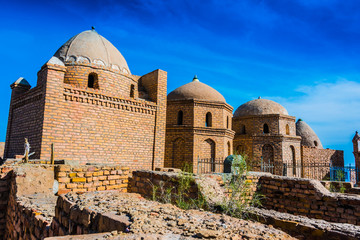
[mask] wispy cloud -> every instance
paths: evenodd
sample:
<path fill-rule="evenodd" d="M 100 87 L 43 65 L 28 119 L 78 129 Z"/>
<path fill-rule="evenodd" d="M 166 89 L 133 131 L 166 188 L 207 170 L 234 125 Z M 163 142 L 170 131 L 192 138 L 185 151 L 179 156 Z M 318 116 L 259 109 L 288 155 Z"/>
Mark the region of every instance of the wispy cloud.
<path fill-rule="evenodd" d="M 348 162 L 353 161 L 351 139 L 355 131 L 360 129 L 360 83 L 358 82 L 340 78 L 335 82 L 331 83 L 327 82 L 318 83 L 314 86 L 299 86 L 297 90 L 301 95 L 294 97 L 287 98 L 272 96 L 266 97 L 282 104 L 288 110 L 290 115 L 296 116 L 297 118 L 301 118 L 309 124 L 319 136 L 324 146 L 341 150 L 345 150 L 345 157 Z"/>

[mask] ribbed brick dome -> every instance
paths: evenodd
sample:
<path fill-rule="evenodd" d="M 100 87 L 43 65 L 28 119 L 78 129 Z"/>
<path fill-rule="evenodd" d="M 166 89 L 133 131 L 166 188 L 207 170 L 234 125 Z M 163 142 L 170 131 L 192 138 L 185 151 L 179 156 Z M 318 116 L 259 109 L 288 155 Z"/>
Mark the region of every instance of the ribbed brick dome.
<path fill-rule="evenodd" d="M 266 99 L 256 99 L 245 103 L 238 107 L 234 114 L 234 117 L 248 116 L 251 115 L 258 115 L 275 114 L 288 115 L 288 113 L 286 109 L 281 105 L 280 104 L 270 100 Z"/>
<path fill-rule="evenodd" d="M 311 147 L 315 147 L 321 149 L 323 148 L 322 144 L 320 140 L 316 134 L 310 126 L 305 122 L 299 119 L 296 124 L 296 134 L 297 136 L 301 136 L 301 144 L 307 146 Z"/>
<path fill-rule="evenodd" d="M 217 91 L 213 88 L 201 82 L 196 78 L 198 77 L 194 77 L 193 81 L 182 86 L 169 93 L 167 97 L 168 100 L 193 100 L 191 99 L 210 101 L 222 102 L 226 102 L 224 97 Z"/>
<path fill-rule="evenodd" d="M 65 63 L 74 64 L 78 63 L 93 64 L 119 70 L 124 73 L 131 74 L 126 61 L 120 52 L 106 39 L 100 35 L 94 30 L 87 30 L 89 31 L 84 31 L 68 40 L 65 44 L 60 47 L 54 55 L 56 57 Z"/>

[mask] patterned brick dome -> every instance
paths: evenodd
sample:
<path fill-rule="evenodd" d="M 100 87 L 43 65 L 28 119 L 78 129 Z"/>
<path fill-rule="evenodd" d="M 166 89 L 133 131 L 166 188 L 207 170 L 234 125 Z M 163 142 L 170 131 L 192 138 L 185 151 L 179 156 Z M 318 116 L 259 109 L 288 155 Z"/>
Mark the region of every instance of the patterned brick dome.
<path fill-rule="evenodd" d="M 307 146 L 311 147 L 315 147 L 321 149 L 323 148 L 322 144 L 320 140 L 316 134 L 310 126 L 305 122 L 300 119 L 299 119 L 296 124 L 296 134 L 297 136 L 301 136 L 301 144 Z"/>
<path fill-rule="evenodd" d="M 279 114 L 282 115 L 288 115 L 288 113 L 286 109 L 281 105 L 280 104 L 270 100 L 264 99 L 260 99 L 260 98 L 245 103 L 238 107 L 234 114 L 234 117 L 238 117 L 254 115 Z"/>
<path fill-rule="evenodd" d="M 56 57 L 66 64 L 92 64 L 109 68 L 119 70 L 124 73 L 131 74 L 126 61 L 120 52 L 106 39 L 100 35 L 94 30 L 90 30 L 82 32 L 68 40 L 65 44 L 60 47 L 54 55 Z"/>
<path fill-rule="evenodd" d="M 167 99 L 170 100 L 192 100 L 192 99 L 209 101 L 222 102 L 226 102 L 224 97 L 217 91 L 213 88 L 199 81 L 196 76 L 195 76 L 192 82 L 186 84 L 176 89 L 168 94 Z"/>

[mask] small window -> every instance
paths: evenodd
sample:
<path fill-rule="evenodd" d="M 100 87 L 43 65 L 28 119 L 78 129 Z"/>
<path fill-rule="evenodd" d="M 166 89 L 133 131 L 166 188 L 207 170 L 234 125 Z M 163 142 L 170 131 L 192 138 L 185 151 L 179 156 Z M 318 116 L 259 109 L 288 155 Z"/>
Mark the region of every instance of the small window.
<path fill-rule="evenodd" d="M 269 126 L 266 124 L 264 124 L 263 127 L 263 133 L 269 133 Z"/>
<path fill-rule="evenodd" d="M 245 125 L 242 125 L 241 130 L 241 134 L 246 134 L 246 129 Z"/>
<path fill-rule="evenodd" d="M 95 73 L 90 73 L 88 76 L 88 88 L 96 88 L 95 86 L 97 85 L 98 79 L 98 75 Z"/>
<path fill-rule="evenodd" d="M 131 85 L 130 90 L 130 97 L 133 98 L 134 98 L 135 94 L 135 87 L 132 83 Z"/>
<path fill-rule="evenodd" d="M 183 125 L 183 111 L 180 110 L 178 113 L 177 120 L 177 125 Z"/>
<path fill-rule="evenodd" d="M 205 126 L 208 127 L 212 127 L 212 115 L 209 111 L 206 115 L 206 119 Z"/>
<path fill-rule="evenodd" d="M 229 129 L 229 117 L 227 116 L 226 128 Z M 230 155 L 230 154 L 229 153 L 229 155 Z"/>
<path fill-rule="evenodd" d="M 290 135 L 290 131 L 288 123 L 286 126 L 286 135 Z"/>
<path fill-rule="evenodd" d="M 314 142 L 315 147 L 319 146 L 318 145 L 317 141 L 314 141 Z"/>

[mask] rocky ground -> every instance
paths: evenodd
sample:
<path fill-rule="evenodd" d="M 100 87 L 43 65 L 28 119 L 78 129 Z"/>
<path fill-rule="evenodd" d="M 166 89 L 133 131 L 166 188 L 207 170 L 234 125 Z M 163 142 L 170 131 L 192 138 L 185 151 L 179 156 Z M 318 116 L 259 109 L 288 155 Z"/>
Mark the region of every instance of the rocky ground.
<path fill-rule="evenodd" d="M 94 211 L 101 213 L 115 213 L 121 216 L 126 217 L 129 223 L 128 230 L 129 234 L 120 238 L 113 236 L 117 239 L 141 239 L 141 236 L 153 236 L 153 239 L 180 239 L 203 238 L 230 239 L 295 239 L 287 234 L 272 227 L 262 224 L 234 218 L 227 216 L 204 211 L 192 210 L 185 211 L 170 204 L 163 204 L 156 202 L 146 200 L 137 194 L 127 193 L 122 193 L 115 191 L 108 191 L 104 192 L 92 192 L 81 194 L 70 193 L 66 194 L 67 199 L 75 203 L 81 207 L 87 207 Z"/>

